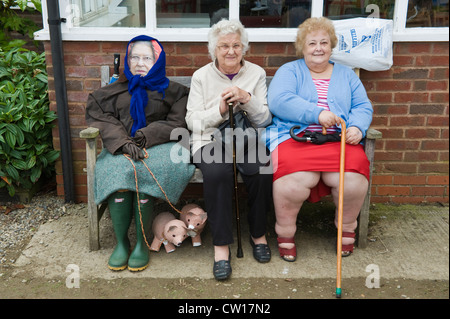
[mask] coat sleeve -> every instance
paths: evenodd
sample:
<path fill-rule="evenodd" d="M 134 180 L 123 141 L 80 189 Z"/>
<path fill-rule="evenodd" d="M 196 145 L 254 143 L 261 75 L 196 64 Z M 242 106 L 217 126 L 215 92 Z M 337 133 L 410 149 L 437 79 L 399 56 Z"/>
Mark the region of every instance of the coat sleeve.
<path fill-rule="evenodd" d="M 98 94 L 95 92 L 90 94 L 89 94 L 87 103 L 85 116 L 87 124 L 100 130 L 100 135 L 102 139 L 103 145 L 111 154 L 117 153 L 122 146 L 131 140 L 124 125 L 122 124 L 118 118 L 117 110 L 112 103 L 105 102 L 102 94 Z"/>
<path fill-rule="evenodd" d="M 323 109 L 317 106 L 317 95 L 313 86 L 308 90 L 302 88 L 308 85 L 303 79 L 301 71 L 294 68 L 290 63 L 279 68 L 271 82 L 268 93 L 268 99 L 270 110 L 273 115 L 284 121 L 296 123 L 306 123 L 310 124 L 314 123 L 318 123 L 318 118 L 320 113 Z M 301 96 L 299 90 L 301 90 L 301 94 L 305 93 L 309 95 L 307 98 Z M 314 97 L 312 96 L 313 92 L 316 93 Z"/>
<path fill-rule="evenodd" d="M 203 89 L 202 78 L 197 71 L 193 75 L 191 81 L 190 93 L 188 98 L 186 120 L 187 126 L 190 131 L 197 131 L 204 132 L 207 128 L 216 127 L 225 120 L 220 113 L 220 99 L 219 94 L 216 100 L 208 102 L 213 107 L 208 107 L 205 105 L 205 101 L 203 93 L 204 87 Z"/>
<path fill-rule="evenodd" d="M 265 127 L 269 125 L 272 120 L 272 116 L 269 110 L 267 102 L 267 94 L 266 75 L 265 70 L 261 69 L 258 80 L 255 87 L 251 91 L 251 98 L 249 102 L 240 107 L 248 112 L 251 122 L 257 127 Z M 250 76 L 254 76 L 252 73 Z"/>

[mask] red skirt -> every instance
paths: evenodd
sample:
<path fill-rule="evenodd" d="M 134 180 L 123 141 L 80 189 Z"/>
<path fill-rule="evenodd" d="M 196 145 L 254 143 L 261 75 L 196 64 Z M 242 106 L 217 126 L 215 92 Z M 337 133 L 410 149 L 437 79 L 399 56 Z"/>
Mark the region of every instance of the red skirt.
<path fill-rule="evenodd" d="M 278 145 L 276 149 L 272 152 L 273 170 L 274 168 L 273 181 L 281 177 L 295 172 L 304 171 L 333 172 L 339 172 L 340 162 L 340 142 L 330 142 L 320 145 L 307 142 L 297 142 L 291 138 Z M 361 144 L 355 145 L 346 144 L 345 151 L 345 172 L 353 172 L 363 174 L 369 181 L 370 173 L 369 162 Z M 321 197 L 325 196 L 331 193 L 331 188 L 325 185 L 321 179 L 318 184 L 312 189 L 308 201 L 313 202 L 319 201 Z M 302 132 L 297 136 L 303 136 Z"/>

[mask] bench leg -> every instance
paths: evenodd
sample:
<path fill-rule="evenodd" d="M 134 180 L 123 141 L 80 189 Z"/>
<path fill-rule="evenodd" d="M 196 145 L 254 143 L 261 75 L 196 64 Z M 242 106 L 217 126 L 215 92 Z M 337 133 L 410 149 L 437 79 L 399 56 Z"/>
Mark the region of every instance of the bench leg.
<path fill-rule="evenodd" d="M 88 216 L 89 238 L 89 247 L 92 252 L 100 248 L 99 241 L 99 219 L 98 208 L 95 203 L 94 196 L 94 176 L 97 151 L 96 138 L 90 138 L 86 140 L 86 161 L 87 179 L 88 201 Z"/>
<path fill-rule="evenodd" d="M 370 164 L 369 168 L 370 172 L 369 184 L 367 193 L 362 207 L 360 212 L 359 219 L 358 248 L 366 248 L 368 241 L 367 237 L 368 235 L 369 217 L 370 201 L 371 193 L 372 177 L 374 156 L 375 146 L 375 139 L 366 139 L 365 152 Z"/>

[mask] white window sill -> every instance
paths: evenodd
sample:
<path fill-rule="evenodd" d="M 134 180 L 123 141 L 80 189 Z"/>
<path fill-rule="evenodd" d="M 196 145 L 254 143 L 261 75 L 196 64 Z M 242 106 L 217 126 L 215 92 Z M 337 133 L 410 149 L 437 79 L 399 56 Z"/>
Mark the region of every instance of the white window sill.
<path fill-rule="evenodd" d="M 74 28 L 67 32 L 62 31 L 62 39 L 65 41 L 110 41 L 127 42 L 134 36 L 140 34 L 149 34 L 162 42 L 207 42 L 207 34 L 210 28 L 201 28 L 197 29 L 185 28 L 177 28 L 157 29 L 156 31 L 150 32 L 144 28 L 114 28 L 112 33 L 112 28 Z M 393 42 L 449 42 L 449 27 L 446 28 L 412 28 L 393 33 Z M 254 29 L 248 28 L 250 42 L 294 42 L 297 33 L 297 29 L 268 29 L 264 28 L 258 29 Z M 43 29 L 34 33 L 35 40 L 44 41 L 50 40 L 49 30 Z"/>

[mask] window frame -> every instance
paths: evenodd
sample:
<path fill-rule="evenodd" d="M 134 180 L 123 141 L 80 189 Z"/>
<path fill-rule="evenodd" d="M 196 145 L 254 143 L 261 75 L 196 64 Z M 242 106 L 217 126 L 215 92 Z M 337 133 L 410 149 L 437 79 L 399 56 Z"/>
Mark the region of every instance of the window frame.
<path fill-rule="evenodd" d="M 145 10 L 146 22 L 146 27 L 142 28 L 120 27 L 114 27 L 114 32 L 111 32 L 111 27 L 72 27 L 70 21 L 70 0 L 60 0 L 60 14 L 62 18 L 66 18 L 68 22 L 61 24 L 62 39 L 66 41 L 129 41 L 130 35 L 141 34 L 150 34 L 162 42 L 207 42 L 207 34 L 210 28 L 157 28 L 156 23 L 156 0 L 146 0 Z M 394 19 L 393 42 L 449 42 L 449 27 L 421 27 L 407 28 L 406 23 L 408 0 L 396 0 L 394 10 Z M 296 28 L 247 28 L 250 42 L 294 42 L 298 30 Z M 47 11 L 47 0 L 42 0 L 43 29 L 34 34 L 36 40 L 50 40 Z M 311 17 L 318 17 L 322 16 L 324 0 L 312 0 Z M 239 0 L 229 0 L 230 4 L 229 9 L 230 19 L 239 19 Z"/>

